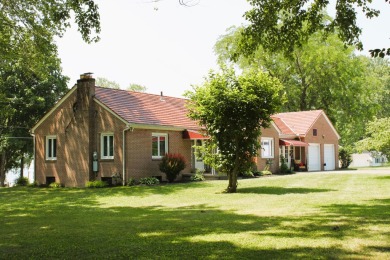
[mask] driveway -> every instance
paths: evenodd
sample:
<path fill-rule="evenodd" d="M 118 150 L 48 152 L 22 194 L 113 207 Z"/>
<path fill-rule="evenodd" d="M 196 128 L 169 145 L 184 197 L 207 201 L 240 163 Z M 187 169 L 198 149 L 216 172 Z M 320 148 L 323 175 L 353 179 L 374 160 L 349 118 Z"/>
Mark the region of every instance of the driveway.
<path fill-rule="evenodd" d="M 390 174 L 390 167 L 369 167 L 365 168 L 359 168 L 352 170 L 344 170 L 326 171 L 322 171 L 317 173 L 344 173 L 342 174 L 349 173 L 353 174 L 366 173 L 373 173 Z"/>

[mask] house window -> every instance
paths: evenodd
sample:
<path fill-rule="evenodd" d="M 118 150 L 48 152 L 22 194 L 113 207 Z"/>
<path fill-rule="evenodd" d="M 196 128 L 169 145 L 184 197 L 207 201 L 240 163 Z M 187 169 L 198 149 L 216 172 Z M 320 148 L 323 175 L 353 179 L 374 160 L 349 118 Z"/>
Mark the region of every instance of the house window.
<path fill-rule="evenodd" d="M 112 133 L 108 133 L 106 134 L 102 134 L 101 137 L 101 159 L 114 159 L 114 136 Z"/>
<path fill-rule="evenodd" d="M 57 145 L 56 136 L 46 136 L 46 160 L 56 160 L 57 158 L 57 153 L 56 155 L 57 149 Z"/>
<path fill-rule="evenodd" d="M 317 136 L 317 129 L 313 129 L 313 136 Z"/>
<path fill-rule="evenodd" d="M 152 159 L 159 159 L 163 157 L 168 151 L 168 134 L 153 133 L 152 136 Z"/>
<path fill-rule="evenodd" d="M 261 138 L 261 154 L 262 158 L 274 158 L 274 142 L 273 138 Z"/>

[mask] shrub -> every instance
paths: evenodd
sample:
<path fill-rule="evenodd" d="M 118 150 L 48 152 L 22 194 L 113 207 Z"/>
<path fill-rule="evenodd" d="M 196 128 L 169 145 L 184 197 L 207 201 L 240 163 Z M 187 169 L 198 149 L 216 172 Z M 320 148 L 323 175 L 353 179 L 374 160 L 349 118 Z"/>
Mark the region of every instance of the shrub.
<path fill-rule="evenodd" d="M 36 181 L 35 181 L 31 183 L 27 186 L 30 187 L 40 187 L 40 184 Z"/>
<path fill-rule="evenodd" d="M 190 180 L 193 181 L 204 181 L 205 179 L 204 175 L 202 174 L 204 174 L 204 170 L 200 170 L 196 169 L 195 174 L 190 177 Z"/>
<path fill-rule="evenodd" d="M 345 169 L 348 168 L 352 161 L 351 151 L 347 148 L 342 147 L 339 151 L 339 159 L 341 163 L 341 168 Z"/>
<path fill-rule="evenodd" d="M 175 154 L 167 153 L 162 159 L 161 163 L 159 164 L 159 168 L 161 172 L 165 173 L 168 180 L 168 182 L 173 182 L 182 170 L 184 170 L 186 165 L 185 160 L 183 156 L 179 154 Z"/>
<path fill-rule="evenodd" d="M 260 172 L 261 174 L 261 176 L 270 175 L 272 175 L 272 172 L 267 170 L 262 171 Z"/>
<path fill-rule="evenodd" d="M 261 171 L 256 170 L 251 173 L 255 176 L 261 176 L 262 175 Z"/>
<path fill-rule="evenodd" d="M 118 186 L 122 185 L 122 178 L 120 174 L 119 173 L 115 173 L 111 176 L 112 178 L 112 185 L 114 186 Z"/>
<path fill-rule="evenodd" d="M 140 184 L 151 186 L 156 185 L 160 183 L 158 179 L 154 177 L 144 177 L 146 178 L 141 178 L 139 181 Z"/>
<path fill-rule="evenodd" d="M 254 176 L 254 174 L 250 171 L 246 171 L 241 174 L 244 178 L 253 178 Z"/>
<path fill-rule="evenodd" d="M 127 184 L 127 186 L 135 186 L 137 184 L 137 180 L 133 178 L 129 178 Z"/>
<path fill-rule="evenodd" d="M 108 183 L 100 180 L 96 180 L 94 181 L 89 181 L 86 183 L 86 187 L 89 188 L 103 188 L 108 186 Z"/>
<path fill-rule="evenodd" d="M 60 188 L 63 186 L 59 183 L 55 182 L 51 183 L 49 185 L 50 188 Z"/>
<path fill-rule="evenodd" d="M 18 186 L 27 186 L 29 183 L 29 179 L 26 177 L 21 177 L 17 179 L 15 185 Z"/>
<path fill-rule="evenodd" d="M 281 164 L 280 169 L 280 173 L 284 174 L 287 173 L 288 173 L 289 169 L 288 165 L 286 163 L 286 158 L 284 156 L 280 156 Z"/>

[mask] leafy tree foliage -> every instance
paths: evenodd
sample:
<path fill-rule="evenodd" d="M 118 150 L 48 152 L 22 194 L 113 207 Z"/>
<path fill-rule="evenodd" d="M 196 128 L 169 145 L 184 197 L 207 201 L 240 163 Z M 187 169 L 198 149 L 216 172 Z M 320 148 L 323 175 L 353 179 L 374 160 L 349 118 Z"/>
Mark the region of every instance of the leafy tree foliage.
<path fill-rule="evenodd" d="M 0 184 L 4 186 L 5 172 L 15 166 L 17 161 L 25 156 L 32 153 L 32 139 L 26 139 L 29 135 L 28 131 L 48 109 L 52 107 L 59 96 L 63 95 L 66 88 L 67 78 L 61 75 L 61 68 L 53 38 L 55 35 L 61 36 L 69 25 L 72 15 L 83 38 L 87 43 L 99 40 L 97 35 L 100 31 L 98 7 L 93 0 L 0 0 L 0 130 Z"/>
<path fill-rule="evenodd" d="M 273 76 L 279 79 L 285 88 L 287 100 L 283 108 L 284 111 L 298 111 L 318 109 L 323 109 L 335 125 L 342 137 L 342 144 L 348 146 L 361 139 L 365 130 L 365 124 L 381 111 L 386 97 L 386 83 L 388 86 L 388 76 L 390 68 L 386 59 L 372 59 L 354 55 L 354 47 L 344 48 L 344 45 L 335 34 L 329 34 L 325 41 L 322 34 L 314 32 L 301 47 L 293 50 L 289 58 L 286 58 L 283 52 L 269 52 L 260 46 L 252 56 L 247 57 L 243 55 L 236 56 L 236 63 L 241 69 L 258 68 L 268 72 Z M 221 37 L 215 46 L 215 50 L 221 64 L 229 62 L 239 49 L 239 45 L 242 39 L 242 32 L 245 28 L 237 28 L 231 27 L 227 34 Z"/>
<path fill-rule="evenodd" d="M 36 38 L 43 43 L 51 42 L 50 36 L 57 35 L 61 36 L 70 25 L 69 21 L 72 15 L 84 40 L 89 43 L 99 39 L 97 35 L 100 31 L 100 17 L 98 11 L 98 7 L 93 0 L 0 0 L 0 28 L 7 28 L 11 30 L 14 36 L 20 36 L 26 33 L 31 33 Z M 40 44 L 42 48 L 46 44 Z"/>
<path fill-rule="evenodd" d="M 258 70 L 251 70 L 245 71 L 241 76 L 236 76 L 234 70 L 224 68 L 221 73 L 210 72 L 203 85 L 194 87 L 194 92 L 186 92 L 186 96 L 190 99 L 188 103 L 189 115 L 193 120 L 198 120 L 200 125 L 204 127 L 210 139 L 206 146 L 205 155 L 204 159 L 206 163 L 213 166 L 219 171 L 227 173 L 229 177 L 229 183 L 226 191 L 230 193 L 236 192 L 237 186 L 237 176 L 239 172 L 244 172 L 250 169 L 253 157 L 257 155 L 258 150 L 260 147 L 258 138 L 261 134 L 261 127 L 265 127 L 269 126 L 271 120 L 270 115 L 276 113 L 280 107 L 283 100 L 280 95 L 282 87 L 279 81 L 265 73 Z"/>
<path fill-rule="evenodd" d="M 41 118 L 44 113 L 52 107 L 60 95 L 63 95 L 66 90 L 66 86 L 67 78 L 61 75 L 60 61 L 57 57 L 57 50 L 54 44 L 39 45 L 39 39 L 35 38 L 32 34 L 27 33 L 14 37 L 10 37 L 6 34 L 0 34 L 0 52 L 6 52 L 8 47 L 13 47 L 9 50 L 12 55 L 4 55 L 0 61 L 0 184 L 4 186 L 5 172 L 8 170 L 15 167 L 17 162 L 24 157 L 32 154 L 33 142 L 28 130 Z M 0 28 L 1 33 L 7 32 L 12 33 L 9 28 Z M 46 52 L 41 52 L 43 47 Z"/>
<path fill-rule="evenodd" d="M 127 90 L 131 91 L 140 92 L 145 92 L 147 89 L 148 88 L 142 85 L 132 83 L 128 86 Z"/>
<path fill-rule="evenodd" d="M 97 77 L 96 80 L 95 85 L 101 87 L 105 88 L 120 89 L 120 87 L 119 83 L 115 82 L 116 81 L 111 81 L 105 78 L 101 77 Z"/>
<path fill-rule="evenodd" d="M 390 158 L 390 116 L 385 118 L 377 119 L 369 123 L 367 129 L 366 134 L 366 138 L 358 142 L 356 146 L 359 151 L 363 151 L 364 150 L 380 152 Z"/>
<path fill-rule="evenodd" d="M 380 106 L 379 111 L 376 115 L 377 118 L 390 117 L 390 101 L 389 103 L 390 97 L 390 60 L 385 58 L 383 59 L 372 59 L 368 67 L 369 72 L 373 75 L 372 78 L 373 82 L 378 86 L 383 86 L 378 89 L 377 94 L 378 98 L 378 103 Z"/>
<path fill-rule="evenodd" d="M 365 14 L 367 18 L 373 18 L 379 15 L 380 11 L 370 7 L 371 0 L 337 0 L 335 8 L 335 19 L 324 23 L 323 21 L 328 17 L 324 11 L 330 5 L 330 1 L 326 0 L 315 0 L 311 1 L 301 0 L 290 1 L 292 0 L 248 0 L 253 8 L 243 15 L 251 23 L 243 30 L 243 37 L 240 43 L 240 52 L 249 55 L 256 51 L 260 45 L 272 52 L 279 51 L 289 54 L 297 47 L 302 46 L 309 38 L 311 34 L 321 31 L 328 33 L 333 33 L 337 31 L 340 38 L 345 44 L 354 45 L 360 50 L 364 47 L 359 39 L 362 31 L 357 24 L 357 10 L 361 10 Z M 372 50 L 372 55 L 383 57 L 385 54 L 390 55 L 390 49 L 380 49 Z"/>

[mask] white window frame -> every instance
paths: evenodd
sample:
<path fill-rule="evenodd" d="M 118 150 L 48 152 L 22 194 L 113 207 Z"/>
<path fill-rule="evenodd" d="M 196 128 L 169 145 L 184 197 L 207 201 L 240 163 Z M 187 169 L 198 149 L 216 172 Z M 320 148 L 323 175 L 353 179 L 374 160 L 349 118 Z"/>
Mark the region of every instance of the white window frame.
<path fill-rule="evenodd" d="M 101 136 L 101 159 L 114 159 L 114 155 L 115 151 L 114 149 L 115 147 L 114 134 L 112 133 L 102 133 Z M 111 149 L 110 144 L 111 146 L 110 142 L 107 142 L 107 154 L 109 155 L 104 155 L 104 138 L 107 137 L 109 141 L 109 137 L 112 137 L 112 154 L 113 155 L 109 154 Z"/>
<path fill-rule="evenodd" d="M 274 142 L 274 138 L 266 137 L 262 137 L 261 140 L 261 157 L 264 158 L 274 158 L 274 150 L 275 152 L 274 145 L 275 145 Z M 270 155 L 265 155 L 265 152 L 264 145 L 263 145 L 265 141 L 269 141 L 270 143 Z"/>
<path fill-rule="evenodd" d="M 57 160 L 57 136 L 53 135 L 48 135 L 50 136 L 46 136 L 46 146 L 45 150 L 46 160 Z M 55 149 L 53 149 L 54 147 L 54 142 L 52 141 L 50 143 L 50 140 L 55 140 Z M 53 155 L 53 151 L 55 150 L 55 155 Z M 48 154 L 52 153 L 51 154 L 51 155 Z"/>
<path fill-rule="evenodd" d="M 152 159 L 160 159 L 166 154 L 161 155 L 160 152 L 160 137 L 165 137 L 165 153 L 168 153 L 168 134 L 166 133 L 152 133 Z M 156 137 L 157 137 L 158 141 L 157 142 L 157 149 L 158 155 L 153 155 L 153 138 Z"/>

